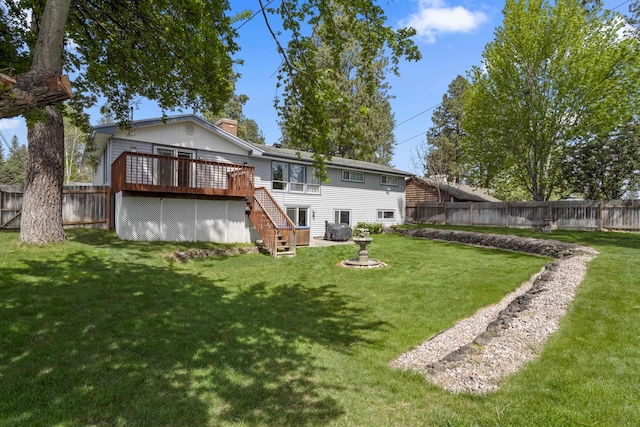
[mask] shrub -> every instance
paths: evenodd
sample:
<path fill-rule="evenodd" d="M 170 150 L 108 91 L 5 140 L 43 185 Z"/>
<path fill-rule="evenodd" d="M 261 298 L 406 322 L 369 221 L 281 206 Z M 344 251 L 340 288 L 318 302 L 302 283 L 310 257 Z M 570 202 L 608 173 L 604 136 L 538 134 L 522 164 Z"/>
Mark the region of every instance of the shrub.
<path fill-rule="evenodd" d="M 380 223 L 372 223 L 358 222 L 354 228 L 354 235 L 358 234 L 358 229 L 365 229 L 371 234 L 381 234 L 385 228 L 384 224 Z"/>

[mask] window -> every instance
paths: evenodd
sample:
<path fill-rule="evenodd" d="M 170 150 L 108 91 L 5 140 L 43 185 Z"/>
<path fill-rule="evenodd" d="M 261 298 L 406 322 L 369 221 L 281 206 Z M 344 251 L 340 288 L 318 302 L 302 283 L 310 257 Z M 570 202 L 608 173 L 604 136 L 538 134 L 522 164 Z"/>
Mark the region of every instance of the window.
<path fill-rule="evenodd" d="M 351 212 L 348 210 L 336 210 L 335 209 L 334 214 L 335 223 L 346 224 L 350 225 L 351 223 L 350 219 L 351 215 L 350 216 Z"/>
<path fill-rule="evenodd" d="M 272 164 L 272 182 L 273 180 L 272 188 L 275 190 L 287 190 L 288 176 L 288 164 L 283 162 L 278 162 L 274 161 Z"/>
<path fill-rule="evenodd" d="M 381 178 L 381 182 L 380 180 L 381 185 L 396 186 L 398 186 L 398 177 L 396 176 L 390 176 L 382 175 Z"/>
<path fill-rule="evenodd" d="M 395 212 L 392 210 L 378 210 L 377 212 L 377 216 L 378 220 L 393 220 L 395 217 Z"/>
<path fill-rule="evenodd" d="M 342 170 L 342 179 L 343 181 L 364 182 L 364 172 L 359 172 L 346 170 Z"/>
<path fill-rule="evenodd" d="M 312 166 L 308 166 L 300 164 L 282 162 L 278 161 L 272 161 L 272 189 L 285 191 L 313 193 L 320 194 L 320 179 L 315 176 L 315 170 Z"/>
<path fill-rule="evenodd" d="M 316 177 L 316 169 L 310 166 L 306 166 L 307 174 L 307 193 L 320 193 L 320 185 L 321 183 L 320 178 Z"/>
<path fill-rule="evenodd" d="M 289 164 L 289 173 L 290 191 L 304 192 L 305 188 L 305 166 L 297 164 Z"/>
<path fill-rule="evenodd" d="M 286 214 L 297 227 L 308 227 L 309 225 L 308 218 L 309 208 L 305 207 L 287 207 L 286 210 Z"/>

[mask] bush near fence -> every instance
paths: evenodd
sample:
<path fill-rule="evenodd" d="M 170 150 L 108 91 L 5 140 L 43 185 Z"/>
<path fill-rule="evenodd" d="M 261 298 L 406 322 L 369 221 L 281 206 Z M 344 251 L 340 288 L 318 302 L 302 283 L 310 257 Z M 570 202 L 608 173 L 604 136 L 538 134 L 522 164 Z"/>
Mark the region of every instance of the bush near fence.
<path fill-rule="evenodd" d="M 110 186 L 81 185 L 63 186 L 63 227 L 89 227 L 109 229 L 110 225 Z M 19 229 L 23 196 L 23 185 L 0 185 L 0 229 Z"/>
<path fill-rule="evenodd" d="M 455 225 L 471 225 L 522 228 L 536 228 L 549 227 L 553 229 L 578 230 L 611 230 L 640 231 L 640 200 L 614 200 L 606 201 L 573 200 L 569 201 L 519 202 L 423 202 L 407 207 L 406 217 L 416 222 Z"/>

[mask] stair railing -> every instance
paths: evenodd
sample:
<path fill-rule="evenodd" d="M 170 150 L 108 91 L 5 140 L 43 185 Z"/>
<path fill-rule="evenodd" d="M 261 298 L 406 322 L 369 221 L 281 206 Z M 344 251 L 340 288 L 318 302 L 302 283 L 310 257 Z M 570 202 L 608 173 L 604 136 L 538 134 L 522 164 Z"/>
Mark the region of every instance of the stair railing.
<path fill-rule="evenodd" d="M 254 197 L 254 201 L 249 215 L 251 220 L 267 248 L 273 257 L 278 257 L 279 242 L 286 241 L 289 251 L 295 254 L 296 248 L 296 228 L 294 224 L 280 207 L 267 189 L 263 187 L 255 188 Z"/>

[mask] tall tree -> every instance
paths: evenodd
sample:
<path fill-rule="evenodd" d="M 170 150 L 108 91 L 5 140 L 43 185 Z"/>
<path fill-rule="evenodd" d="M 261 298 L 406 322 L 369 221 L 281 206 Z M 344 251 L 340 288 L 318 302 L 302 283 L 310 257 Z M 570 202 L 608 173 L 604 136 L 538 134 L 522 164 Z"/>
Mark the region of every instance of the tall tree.
<path fill-rule="evenodd" d="M 426 140 L 421 143 L 412 154 L 412 162 L 419 167 L 424 176 L 439 177 L 453 183 L 460 183 L 464 176 L 464 168 L 462 164 L 461 146 L 464 133 L 462 126 L 463 104 L 464 93 L 469 83 L 464 77 L 459 75 L 449 84 L 447 93 L 443 95 L 442 102 L 435 110 L 432 116 L 433 126 L 427 131 Z"/>
<path fill-rule="evenodd" d="M 547 200 L 564 185 L 562 165 L 572 144 L 593 135 L 607 135 L 629 119 L 638 105 L 640 59 L 636 40 L 619 36 L 623 21 L 618 15 L 603 12 L 596 4 L 590 11 L 583 8 L 580 0 L 558 0 L 552 5 L 544 0 L 507 0 L 504 11 L 504 23 L 496 31 L 496 39 L 487 45 L 483 54 L 485 68 L 475 67 L 471 73 L 471 85 L 465 97 L 464 129 L 467 133 L 464 150 L 478 183 L 486 185 L 501 173 L 506 173 L 536 200 Z"/>
<path fill-rule="evenodd" d="M 224 106 L 222 109 L 216 112 L 206 111 L 202 113 L 205 119 L 213 123 L 222 118 L 232 119 L 238 121 L 237 132 L 237 136 L 246 141 L 258 144 L 265 144 L 265 138 L 256 121 L 248 118 L 243 113 L 244 104 L 250 99 L 247 95 L 243 94 L 238 95 L 234 94 Z"/>
<path fill-rule="evenodd" d="M 244 117 L 238 121 L 238 136 L 242 139 L 257 144 L 265 145 L 265 137 L 262 131 L 255 120 Z"/>
<path fill-rule="evenodd" d="M 20 144 L 18 138 L 14 135 L 12 139 L 7 158 L 4 163 L 2 169 L 2 176 L 0 182 L 4 184 L 22 184 L 25 182 L 27 163 L 27 147 Z"/>
<path fill-rule="evenodd" d="M 330 29 L 326 28 L 331 24 L 322 22 L 315 28 L 316 37 L 292 40 L 288 45 L 296 62 L 304 64 L 313 61 L 317 69 L 327 70 L 323 74 L 314 78 L 320 79 L 325 90 L 322 96 L 309 97 L 309 93 L 300 91 L 299 87 L 309 84 L 310 76 L 305 72 L 296 72 L 284 80 L 284 90 L 280 112 L 280 125 L 283 137 L 281 142 L 288 147 L 330 156 L 335 155 L 343 157 L 389 165 L 392 159 L 395 140 L 393 133 L 395 122 L 390 105 L 389 85 L 384 81 L 389 63 L 380 49 L 376 50 L 373 59 L 360 40 L 343 40 L 343 52 L 337 52 L 320 35 L 329 30 L 336 32 L 341 35 L 348 22 L 339 15 Z"/>
<path fill-rule="evenodd" d="M 82 129 L 74 126 L 70 120 L 64 120 L 64 180 L 65 186 L 75 182 L 87 182 L 91 180 L 85 166 L 82 165 L 82 159 L 89 135 Z"/>
<path fill-rule="evenodd" d="M 640 125 L 637 121 L 628 123 L 621 127 L 614 133 L 604 138 L 596 137 L 577 143 L 572 147 L 571 155 L 566 163 L 565 175 L 570 177 L 571 189 L 589 199 L 598 199 L 607 200 L 624 198 L 625 194 L 640 187 Z"/>
<path fill-rule="evenodd" d="M 0 185 L 5 184 L 6 184 L 5 180 L 4 171 L 4 165 L 5 161 L 4 154 L 4 148 L 3 144 L 0 144 Z"/>
<path fill-rule="evenodd" d="M 144 0 L 133 2 L 121 0 L 19 0 L 3 3 L 12 18 L 4 20 L 13 36 L 20 39 L 13 42 L 29 53 L 30 67 L 15 79 L 1 74 L 0 117 L 29 115 L 29 164 L 24 195 L 21 240 L 34 243 L 65 240 L 61 214 L 61 188 L 63 179 L 64 135 L 60 111 L 52 106 L 71 97 L 71 83 L 62 73 L 63 57 L 67 58 L 70 70 L 78 76 L 74 82 L 76 92 L 106 96 L 117 121 L 127 123 L 130 101 L 137 95 L 156 100 L 162 109 L 172 109 L 187 106 L 197 111 L 220 109 L 233 91 L 232 77 L 237 34 L 228 1 L 200 0 Z M 310 62 L 299 63 L 291 60 L 291 54 L 282 47 L 268 17 L 278 15 L 283 29 L 289 32 L 292 39 L 302 40 L 304 30 L 318 21 L 333 23 L 337 7 L 349 23 L 344 32 L 325 31 L 322 37 L 334 46 L 338 54 L 342 51 L 346 40 L 357 39 L 363 43 L 365 52 L 377 52 L 385 46 L 389 48 L 395 67 L 403 55 L 414 60 L 420 55 L 410 38 L 416 31 L 404 29 L 396 31 L 384 24 L 385 14 L 372 0 L 358 1 L 351 0 L 283 1 L 274 9 L 258 0 L 258 4 L 285 64 L 282 76 L 301 71 L 310 77 L 299 90 L 309 96 L 327 96 L 329 92 L 320 77 L 325 72 Z M 28 10 L 32 16 L 31 31 L 23 31 Z M 246 10 L 238 17 L 247 18 L 251 14 Z M 74 43 L 65 45 L 65 37 Z"/>

